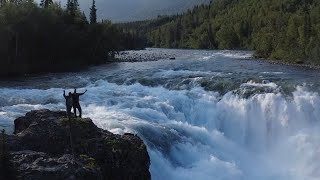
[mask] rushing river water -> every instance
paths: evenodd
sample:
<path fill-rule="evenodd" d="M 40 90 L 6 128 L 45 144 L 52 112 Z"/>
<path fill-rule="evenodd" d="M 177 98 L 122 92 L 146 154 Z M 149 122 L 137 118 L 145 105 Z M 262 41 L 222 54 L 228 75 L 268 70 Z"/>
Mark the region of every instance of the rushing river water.
<path fill-rule="evenodd" d="M 64 110 L 63 89 L 71 90 L 75 87 L 80 87 L 79 92 L 88 89 L 87 93 L 81 97 L 84 116 L 92 118 L 99 127 L 120 134 L 127 132 L 138 134 L 148 146 L 148 151 L 151 157 L 150 169 L 153 179 L 206 180 L 320 180 L 320 80 L 320 71 L 289 66 L 275 65 L 250 59 L 251 52 L 237 51 L 211 51 L 148 49 L 137 53 L 165 53 L 176 57 L 176 60 L 164 60 L 144 62 L 110 64 L 92 68 L 87 71 L 76 73 L 54 74 L 3 81 L 0 81 L 0 127 L 12 131 L 14 119 L 31 110 L 39 109 Z"/>

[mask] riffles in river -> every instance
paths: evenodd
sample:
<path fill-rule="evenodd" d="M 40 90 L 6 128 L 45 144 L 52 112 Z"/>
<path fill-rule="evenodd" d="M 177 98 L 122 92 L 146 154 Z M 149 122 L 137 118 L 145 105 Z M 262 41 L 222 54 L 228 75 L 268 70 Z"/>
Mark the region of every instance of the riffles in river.
<path fill-rule="evenodd" d="M 122 134 L 127 132 L 138 134 L 147 145 L 151 160 L 150 170 L 153 179 L 184 180 L 192 179 L 207 180 L 217 179 L 226 180 L 284 180 L 319 179 L 320 175 L 320 80 L 320 71 L 299 67 L 274 64 L 252 58 L 252 52 L 244 51 L 211 51 L 189 50 L 148 49 L 143 51 L 128 52 L 142 55 L 153 53 L 157 54 L 162 53 L 175 58 L 152 61 L 114 63 L 90 68 L 89 70 L 75 73 L 49 74 L 0 81 L 0 127 L 12 130 L 13 120 L 31 110 L 39 109 L 64 110 L 63 89 L 81 88 L 89 90 L 81 99 L 84 117 L 91 117 L 98 126 L 114 133 Z"/>

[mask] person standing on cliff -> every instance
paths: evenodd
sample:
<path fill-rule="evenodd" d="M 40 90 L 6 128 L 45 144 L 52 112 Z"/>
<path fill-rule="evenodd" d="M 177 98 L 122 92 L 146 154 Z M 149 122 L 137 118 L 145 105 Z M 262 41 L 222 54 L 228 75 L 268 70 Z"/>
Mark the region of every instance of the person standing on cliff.
<path fill-rule="evenodd" d="M 66 100 L 66 107 L 67 117 L 70 118 L 71 114 L 71 110 L 73 105 L 73 101 L 72 94 L 70 91 L 67 97 L 65 93 L 65 89 L 63 95 Z"/>
<path fill-rule="evenodd" d="M 77 89 L 74 89 L 74 93 L 72 95 L 73 104 L 74 114 L 76 118 L 77 116 L 76 110 L 78 109 L 79 113 L 79 117 L 82 118 L 82 110 L 79 102 L 79 98 L 80 96 L 85 94 L 87 91 L 86 89 L 85 92 L 81 93 L 77 93 Z"/>

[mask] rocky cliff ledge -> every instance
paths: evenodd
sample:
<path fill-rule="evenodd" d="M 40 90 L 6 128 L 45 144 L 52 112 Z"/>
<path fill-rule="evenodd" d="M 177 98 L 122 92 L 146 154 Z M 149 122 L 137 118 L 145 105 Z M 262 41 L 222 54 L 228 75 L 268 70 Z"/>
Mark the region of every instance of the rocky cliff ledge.
<path fill-rule="evenodd" d="M 73 162 L 72 149 L 70 144 L 69 127 L 69 121 L 65 117 L 65 112 L 55 112 L 47 110 L 30 111 L 26 116 L 15 119 L 15 130 L 14 135 L 8 137 L 9 148 L 15 168 L 18 172 L 18 179 L 29 180 L 62 180 L 66 179 L 83 180 L 103 180 L 107 179 L 114 180 L 145 180 L 152 179 L 149 172 L 150 160 L 145 145 L 139 137 L 131 134 L 115 135 L 99 128 L 93 123 L 91 119 L 72 119 L 72 131 L 73 148 L 75 157 Z"/>

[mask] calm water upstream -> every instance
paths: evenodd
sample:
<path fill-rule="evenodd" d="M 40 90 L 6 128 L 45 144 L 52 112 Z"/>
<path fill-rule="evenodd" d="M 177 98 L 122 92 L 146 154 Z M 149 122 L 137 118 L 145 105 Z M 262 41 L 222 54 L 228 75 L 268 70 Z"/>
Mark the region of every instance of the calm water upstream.
<path fill-rule="evenodd" d="M 148 49 L 134 53 L 164 53 L 174 56 L 177 60 L 165 60 L 129 63 L 115 63 L 92 68 L 86 71 L 76 73 L 52 74 L 4 81 L 0 81 L 0 127 L 12 132 L 14 119 L 31 110 L 39 109 L 64 110 L 63 89 L 71 90 L 75 87 L 80 87 L 79 92 L 88 89 L 87 93 L 81 99 L 85 117 L 90 117 L 100 127 L 119 134 L 127 132 L 138 134 L 148 146 L 148 151 L 151 157 L 151 165 L 150 169 L 153 179 L 158 180 L 194 180 L 316 180 L 320 179 L 320 71 L 288 66 L 276 65 L 250 59 L 252 52 L 238 51 L 208 51 L 186 50 Z"/>

